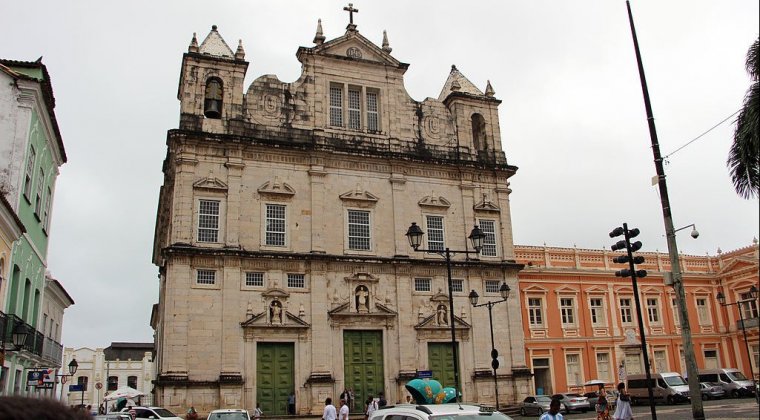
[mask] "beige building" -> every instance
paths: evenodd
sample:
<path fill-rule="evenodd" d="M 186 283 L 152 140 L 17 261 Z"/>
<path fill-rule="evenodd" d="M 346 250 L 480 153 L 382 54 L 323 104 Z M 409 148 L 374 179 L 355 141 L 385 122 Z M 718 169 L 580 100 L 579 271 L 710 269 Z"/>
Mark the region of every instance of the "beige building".
<path fill-rule="evenodd" d="M 200 46 L 195 36 L 182 60 L 178 94 L 181 112 L 179 128 L 169 131 L 155 235 L 154 262 L 160 269 L 160 295 L 150 321 L 156 332 L 156 404 L 180 412 L 192 405 L 202 413 L 222 407 L 262 408 L 268 414 L 285 413 L 288 394 L 295 392 L 297 414 L 320 414 L 326 397 L 336 398 L 345 387 L 354 390 L 357 411 L 366 397 L 384 392 L 390 402 L 406 398 L 404 386 L 419 370 L 428 370 L 446 386 L 454 386 L 450 322 L 455 327 L 463 400 L 494 404 L 488 309 L 471 307 L 467 295 L 475 289 L 483 301 L 498 300 L 502 282 L 517 291 L 517 272 L 523 267 L 514 260 L 508 181 L 518 168 L 509 164 L 502 148 L 497 109 L 500 103 L 489 82 L 481 91 L 453 66 L 439 96 L 418 101 L 408 96 L 403 83 L 408 65 L 393 58 L 386 34 L 378 47 L 349 23 L 344 35 L 326 42 L 319 23 L 313 46 L 297 48 L 302 74 L 294 83 L 281 82 L 275 75 L 258 76 L 245 91 L 243 83 L 248 67 L 241 41 L 233 52 L 214 26 Z M 520 307 L 515 300 L 493 307 L 495 346 L 499 351 L 499 402 L 516 403 L 529 392 L 530 374 L 526 366 Z M 480 257 L 459 253 L 452 258 L 453 314 L 449 310 L 447 265 L 440 255 L 413 251 L 404 235 L 413 221 L 425 231 L 423 249 L 472 250 L 467 237 L 475 224 L 486 233 Z"/>
<path fill-rule="evenodd" d="M 153 359 L 153 343 L 141 343 L 114 342 L 107 348 L 64 348 L 63 357 L 62 374 L 68 375 L 68 366 L 74 358 L 77 362 L 78 368 L 73 377 L 66 377 L 66 383 L 62 386 L 61 401 L 66 405 L 92 405 L 95 409 L 101 404 L 109 393 L 117 389 L 128 386 L 142 392 L 145 396 L 134 399 L 136 404 L 150 405 L 153 399 L 151 392 L 153 388 L 152 382 L 155 378 L 155 369 Z M 72 384 L 78 384 L 83 386 L 83 392 L 76 391 L 70 392 L 68 387 Z"/>

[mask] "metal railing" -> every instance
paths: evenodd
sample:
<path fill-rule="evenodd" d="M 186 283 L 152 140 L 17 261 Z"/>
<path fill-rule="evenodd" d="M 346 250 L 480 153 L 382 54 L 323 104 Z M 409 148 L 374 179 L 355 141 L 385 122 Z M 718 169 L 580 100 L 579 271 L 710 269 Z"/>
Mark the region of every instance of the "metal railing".
<path fill-rule="evenodd" d="M 5 314 L 0 311 L 0 336 L 3 347 L 13 344 L 13 332 L 18 328 L 22 331 L 27 333 L 26 341 L 22 349 L 39 356 L 43 355 L 44 334 L 38 331 L 33 327 L 15 314 Z"/>

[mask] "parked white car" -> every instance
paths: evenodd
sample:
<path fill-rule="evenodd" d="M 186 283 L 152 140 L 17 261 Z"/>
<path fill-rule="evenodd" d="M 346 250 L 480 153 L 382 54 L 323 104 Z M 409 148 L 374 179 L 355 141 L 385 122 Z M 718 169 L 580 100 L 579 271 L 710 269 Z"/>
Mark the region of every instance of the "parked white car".
<path fill-rule="evenodd" d="M 207 418 L 207 420 L 250 420 L 249 414 L 246 410 L 240 409 L 219 409 L 211 412 Z"/>

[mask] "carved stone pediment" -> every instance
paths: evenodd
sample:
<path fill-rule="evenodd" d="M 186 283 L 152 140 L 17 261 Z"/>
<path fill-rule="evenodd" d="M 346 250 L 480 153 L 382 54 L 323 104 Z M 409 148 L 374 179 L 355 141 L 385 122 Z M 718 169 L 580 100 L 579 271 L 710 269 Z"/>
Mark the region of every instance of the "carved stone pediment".
<path fill-rule="evenodd" d="M 357 185 L 356 189 L 344 193 L 339 196 L 340 199 L 344 201 L 350 201 L 373 205 L 379 200 L 377 196 L 367 191 L 362 189 Z"/>
<path fill-rule="evenodd" d="M 288 292 L 280 288 L 270 288 L 262 292 L 262 297 L 270 299 L 276 298 L 279 299 L 285 299 L 289 297 L 290 295 Z"/>
<path fill-rule="evenodd" d="M 229 186 L 217 178 L 210 174 L 208 177 L 202 178 L 198 180 L 193 183 L 193 188 L 197 189 L 201 189 L 217 191 L 227 191 Z"/>
<path fill-rule="evenodd" d="M 415 330 L 443 330 L 445 331 L 450 329 L 450 325 L 448 323 L 448 318 L 446 323 L 439 322 L 439 313 L 436 312 L 422 319 L 418 324 L 414 326 Z M 453 319 L 455 329 L 460 330 L 470 330 L 471 325 L 458 316 L 454 315 Z M 448 309 L 447 305 L 444 306 Z"/>
<path fill-rule="evenodd" d="M 362 319 L 371 318 L 393 318 L 397 316 L 397 312 L 382 304 L 377 302 L 374 303 L 374 312 L 356 312 L 351 310 L 351 302 L 347 302 L 329 311 L 328 312 L 328 316 L 333 318 L 357 317 Z"/>
<path fill-rule="evenodd" d="M 258 194 L 282 198 L 288 198 L 292 197 L 296 193 L 294 189 L 288 183 L 282 182 L 276 176 L 275 179 L 266 182 L 260 186 L 257 190 Z"/>
<path fill-rule="evenodd" d="M 497 213 L 501 211 L 499 207 L 494 203 L 490 201 L 487 201 L 484 199 L 485 200 L 478 203 L 473 206 L 473 209 L 478 212 L 493 212 Z"/>
<path fill-rule="evenodd" d="M 379 281 L 379 277 L 372 275 L 371 273 L 357 272 L 351 276 L 343 278 L 349 283 L 356 282 L 371 282 L 375 283 Z"/>
<path fill-rule="evenodd" d="M 422 198 L 418 203 L 419 206 L 424 207 L 435 209 L 448 209 L 451 205 L 450 201 L 441 196 L 430 195 Z"/>
<path fill-rule="evenodd" d="M 284 312 L 283 323 L 273 323 L 269 322 L 269 311 L 267 310 L 253 315 L 245 321 L 241 322 L 241 326 L 245 329 L 293 329 L 302 330 L 310 328 L 310 324 L 301 319 L 295 315 L 286 310 Z"/>

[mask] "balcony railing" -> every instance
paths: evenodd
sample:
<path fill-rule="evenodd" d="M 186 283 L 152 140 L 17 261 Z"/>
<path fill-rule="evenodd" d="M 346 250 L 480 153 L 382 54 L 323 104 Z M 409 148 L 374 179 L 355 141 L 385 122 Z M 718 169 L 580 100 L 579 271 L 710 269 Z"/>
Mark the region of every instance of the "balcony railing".
<path fill-rule="evenodd" d="M 45 338 L 43 349 L 42 357 L 51 363 L 51 367 L 59 368 L 62 360 L 62 348 L 63 348 L 61 344 L 49 338 Z"/>
<path fill-rule="evenodd" d="M 26 341 L 22 349 L 42 357 L 44 341 L 44 334 L 38 331 L 15 314 L 7 314 L 0 312 L 0 338 L 3 346 L 12 345 L 13 339 L 12 339 L 14 330 L 18 328 L 27 333 Z"/>
<path fill-rule="evenodd" d="M 756 317 L 755 318 L 745 319 L 744 318 L 744 323 L 743 327 L 747 329 L 756 328 L 760 325 L 760 318 Z M 741 331 L 742 329 L 742 320 L 737 320 L 736 323 L 737 330 Z"/>

